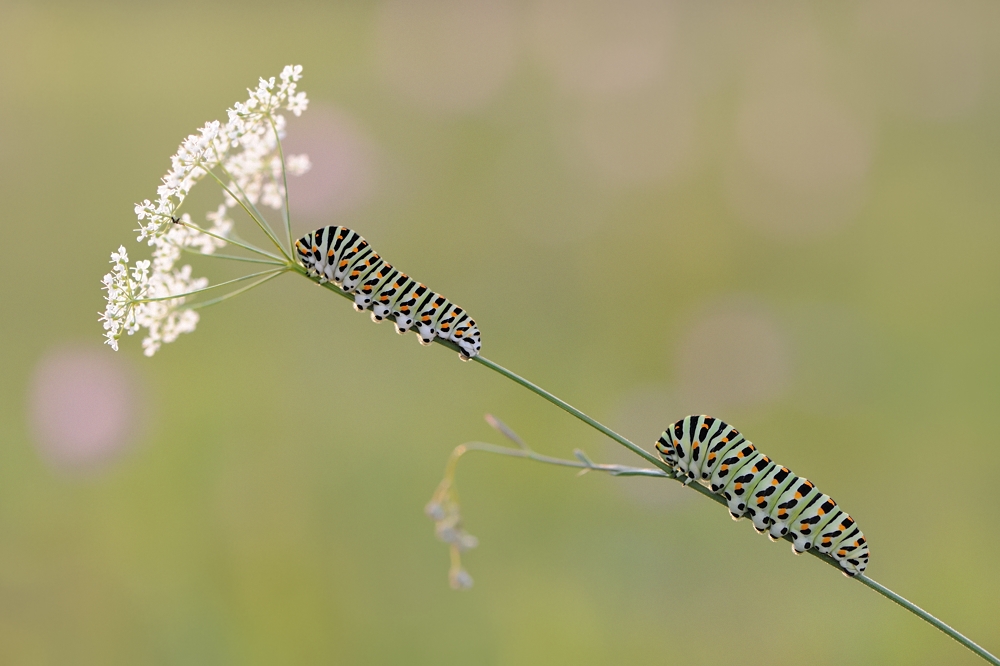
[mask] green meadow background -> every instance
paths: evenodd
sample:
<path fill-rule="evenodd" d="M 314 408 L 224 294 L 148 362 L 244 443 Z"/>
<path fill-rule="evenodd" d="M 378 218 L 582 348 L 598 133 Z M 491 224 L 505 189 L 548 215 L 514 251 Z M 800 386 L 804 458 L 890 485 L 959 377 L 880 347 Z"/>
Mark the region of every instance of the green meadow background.
<path fill-rule="evenodd" d="M 542 453 L 567 457 L 578 447 L 598 461 L 639 462 L 529 392 L 437 345 L 424 349 L 293 274 L 203 312 L 198 329 L 146 359 L 136 335 L 116 354 L 101 343 L 102 277 L 111 251 L 124 244 L 134 260 L 149 251 L 135 242 L 133 203 L 151 197 L 180 140 L 288 64 L 301 63 L 311 108 L 289 124 L 288 151 L 310 153 L 315 168 L 291 186 L 294 230 L 341 223 L 360 230 L 384 256 L 471 311 L 483 330 L 483 355 L 521 373 L 648 448 L 668 423 L 689 413 L 709 413 L 735 424 L 766 453 L 814 481 L 856 517 L 871 542 L 870 575 L 1000 652 L 1000 520 L 996 502 L 1000 392 L 1000 7 L 990 2 L 725 3 L 464 1 L 356 3 L 73 3 L 2 1 L 0 23 L 0 195 L 4 250 L 0 279 L 0 664 L 976 664 L 973 654 L 861 585 L 730 520 L 721 507 L 666 480 L 608 478 L 474 453 L 462 460 L 457 478 L 466 527 L 481 543 L 462 560 L 477 583 L 466 593 L 448 588 L 448 553 L 423 511 L 453 447 L 470 439 L 504 443 L 481 418 L 495 413 Z M 216 281 L 237 275 L 240 267 L 195 258 L 194 270 Z M 214 209 L 220 193 L 207 181 L 196 187 L 189 212 Z"/>

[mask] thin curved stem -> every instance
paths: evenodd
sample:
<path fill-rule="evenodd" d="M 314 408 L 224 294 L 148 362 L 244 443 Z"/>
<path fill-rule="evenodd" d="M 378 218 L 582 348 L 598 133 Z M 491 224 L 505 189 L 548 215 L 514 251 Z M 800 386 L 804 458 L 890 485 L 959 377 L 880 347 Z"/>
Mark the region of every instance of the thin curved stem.
<path fill-rule="evenodd" d="M 650 469 L 646 475 L 676 478 L 671 467 L 657 457 L 546 390 L 479 354 L 471 359 L 526 388 L 617 442 L 656 467 L 662 474 Z M 1000 660 L 967 637 L 921 608 L 863 574 L 852 577 L 940 630 L 994 666 L 1000 666 Z M 572 467 L 587 467 L 587 463 L 575 464 L 568 461 L 556 462 L 531 451 L 521 443 L 522 448 L 494 452 L 502 454 Z M 329 282 L 322 283 L 308 275 L 304 267 L 292 262 L 287 269 L 296 272 L 347 299 L 353 300 L 352 296 Z M 724 499 L 697 483 L 684 485 L 722 505 L 726 504 Z M 806 552 L 842 572 L 841 568 L 835 560 L 813 549 Z M 435 342 L 455 351 L 461 351 L 456 344 L 437 338 Z M 476 447 L 486 452 L 488 444 Z M 792 540 L 786 535 L 785 540 Z"/>
<path fill-rule="evenodd" d="M 290 214 L 288 192 L 288 185 L 287 174 L 283 149 L 277 127 L 273 119 L 273 117 L 269 116 L 270 123 L 274 133 L 280 159 L 283 187 L 284 202 L 283 211 L 288 243 L 288 249 L 290 254 L 294 254 L 293 244 L 290 221 Z"/>
<path fill-rule="evenodd" d="M 246 202 L 238 196 L 215 174 L 213 170 L 202 167 L 218 183 L 221 188 L 241 206 L 248 215 L 258 226 L 284 257 L 286 260 L 290 260 L 283 247 L 277 239 L 259 211 L 254 207 L 254 211 L 251 211 Z M 220 162 L 219 166 L 227 176 L 231 178 L 224 166 Z"/>
<path fill-rule="evenodd" d="M 585 458 L 574 460 L 563 459 L 540 454 L 530 449 L 519 449 L 501 446 L 483 442 L 469 442 L 460 446 L 466 451 L 479 451 L 513 457 L 528 459 L 547 464 L 577 468 L 583 471 L 598 471 L 607 473 L 613 476 L 640 476 L 667 477 L 668 475 L 659 469 L 641 468 L 615 464 L 606 464 L 594 463 Z M 577 450 L 578 456 L 583 454 Z"/>
<path fill-rule="evenodd" d="M 575 417 L 609 437 L 673 477 L 673 471 L 667 464 L 658 458 L 559 398 L 524 378 L 482 356 L 475 356 L 473 360 L 487 367 L 521 385 L 554 404 Z"/>
<path fill-rule="evenodd" d="M 189 307 L 192 309 L 198 309 L 210 306 L 221 302 L 243 293 L 277 277 L 287 271 L 282 270 L 273 272 L 257 281 L 217 298 L 193 304 Z"/>
<path fill-rule="evenodd" d="M 246 257 L 216 253 L 207 253 L 196 251 L 186 247 L 181 247 L 182 252 L 198 256 L 212 257 L 222 259 L 244 262 L 268 265 L 283 267 L 287 265 L 283 262 L 264 260 Z"/>
<path fill-rule="evenodd" d="M 287 262 L 280 257 L 242 241 L 231 237 L 225 237 L 200 227 L 193 223 L 178 221 L 177 224 L 181 224 L 209 236 L 244 249 L 253 253 L 273 259 L 276 262 L 286 264 Z"/>
<path fill-rule="evenodd" d="M 863 574 L 853 577 L 863 584 L 919 617 L 937 628 L 988 662 L 996 666 L 1000 666 L 1000 660 L 995 656 L 953 628 L 913 603 Z"/>
<path fill-rule="evenodd" d="M 263 214 L 253 201 L 252 201 L 238 181 L 226 168 L 223 161 L 219 160 L 219 166 L 223 173 L 237 188 L 243 199 L 251 208 L 256 219 L 258 220 L 266 227 L 267 231 L 265 231 L 274 242 L 278 242 L 277 236 L 274 233 Z"/>
<path fill-rule="evenodd" d="M 137 302 L 143 303 L 170 300 L 181 298 L 197 294 L 224 286 L 240 282 L 260 276 L 274 274 L 270 277 L 274 277 L 288 271 L 283 267 L 279 269 L 273 269 L 247 275 L 220 283 L 215 284 L 202 288 L 183 293 L 157 297 L 137 299 Z"/>

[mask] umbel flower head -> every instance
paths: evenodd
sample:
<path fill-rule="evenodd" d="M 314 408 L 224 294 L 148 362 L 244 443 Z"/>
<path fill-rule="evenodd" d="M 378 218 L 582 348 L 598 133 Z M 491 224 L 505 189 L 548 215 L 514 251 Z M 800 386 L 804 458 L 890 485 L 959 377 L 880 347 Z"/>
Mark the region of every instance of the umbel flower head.
<path fill-rule="evenodd" d="M 131 335 L 142 329 L 148 330 L 143 345 L 145 355 L 152 356 L 162 344 L 174 341 L 180 334 L 193 331 L 200 317 L 187 300 L 192 294 L 210 288 L 207 279 L 193 277 L 190 265 L 176 266 L 183 252 L 208 255 L 234 241 L 230 236 L 234 224 L 229 212 L 239 205 L 263 228 L 267 225 L 257 209 L 258 203 L 279 211 L 287 206 L 285 175 L 301 175 L 311 166 L 306 155 L 290 156 L 283 162 L 280 143 L 286 129 L 282 109 L 299 116 L 309 104 L 305 93 L 297 90 L 303 67 L 287 65 L 278 77 L 260 80 L 256 89 L 248 90 L 249 98 L 229 109 L 227 122 L 211 121 L 183 141 L 171 159 L 171 168 L 163 177 L 154 202 L 148 199 L 134 206 L 139 225 L 137 240 L 152 247 L 152 260 L 140 260 L 130 267 L 124 246 L 111 255 L 112 270 L 102 278 L 107 304 L 100 319 L 104 324 L 106 343 L 116 350 L 122 333 Z M 192 188 L 208 175 L 222 187 L 223 200 L 216 210 L 206 214 L 207 225 L 199 227 L 181 209 Z M 238 246 L 273 260 L 256 262 L 282 266 L 281 258 L 238 242 Z"/>

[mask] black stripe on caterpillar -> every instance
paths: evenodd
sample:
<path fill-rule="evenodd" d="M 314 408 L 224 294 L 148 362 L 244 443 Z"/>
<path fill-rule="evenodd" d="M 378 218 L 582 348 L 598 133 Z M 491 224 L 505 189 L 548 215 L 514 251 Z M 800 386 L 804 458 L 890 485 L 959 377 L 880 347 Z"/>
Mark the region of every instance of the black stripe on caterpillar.
<path fill-rule="evenodd" d="M 675 422 L 661 436 L 655 446 L 660 456 L 686 485 L 696 481 L 725 499 L 734 520 L 749 516 L 757 533 L 767 533 L 773 542 L 790 534 L 793 552 L 799 554 L 814 548 L 837 561 L 847 576 L 854 576 L 863 573 L 869 561 L 869 549 L 865 538 L 853 519 L 830 497 L 821 492 L 809 481 L 772 461 L 760 452 L 733 427 L 713 417 L 692 415 Z"/>
<path fill-rule="evenodd" d="M 421 344 L 430 344 L 435 337 L 455 343 L 460 349 L 460 358 L 465 361 L 479 354 L 481 347 L 481 335 L 476 323 L 464 310 L 392 266 L 379 256 L 361 235 L 347 227 L 327 225 L 295 241 L 295 249 L 299 260 L 310 276 L 335 284 L 343 291 L 354 296 L 354 306 L 359 312 L 371 308 L 371 318 L 377 323 L 392 316 L 398 333 L 403 334 L 415 326 Z"/>

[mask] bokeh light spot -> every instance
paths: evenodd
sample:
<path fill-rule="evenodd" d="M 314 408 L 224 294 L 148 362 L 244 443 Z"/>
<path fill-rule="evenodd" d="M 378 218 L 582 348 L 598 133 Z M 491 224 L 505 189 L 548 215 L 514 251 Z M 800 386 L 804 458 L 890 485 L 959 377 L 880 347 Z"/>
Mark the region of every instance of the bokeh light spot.
<path fill-rule="evenodd" d="M 765 307 L 748 299 L 732 297 L 715 303 L 692 317 L 678 343 L 674 353 L 676 391 L 683 396 L 683 404 L 695 406 L 694 412 L 721 416 L 728 410 L 771 403 L 783 397 L 791 382 L 792 352 L 786 334 L 776 319 Z"/>
<path fill-rule="evenodd" d="M 294 220 L 303 217 L 311 223 L 328 220 L 329 216 L 353 212 L 368 202 L 375 192 L 377 152 L 373 141 L 349 115 L 334 108 L 313 103 L 307 114 L 290 120 L 284 151 L 288 154 L 308 154 L 312 168 L 306 173 L 289 179 L 289 198 Z"/>
<path fill-rule="evenodd" d="M 672 23 L 666 4 L 649 0 L 633 0 L 613 3 L 589 1 L 548 0 L 537 5 L 533 19 L 533 46 L 540 60 L 564 89 L 587 94 L 613 95 L 647 86 L 661 77 L 667 67 L 672 39 Z"/>
<path fill-rule="evenodd" d="M 593 177 L 610 186 L 642 186 L 670 181 L 690 171 L 696 165 L 697 149 L 696 124 L 692 107 L 680 90 L 651 90 L 624 96 L 593 101 L 582 106 L 572 128 L 574 142 L 570 151 L 571 163 L 580 162 Z"/>
<path fill-rule="evenodd" d="M 892 110 L 902 115 L 928 120 L 946 121 L 966 116 L 978 106 L 984 89 L 985 51 L 982 27 L 986 18 L 973 2 L 909 2 L 897 0 L 880 0 L 859 4 L 858 33 L 868 63 L 878 82 L 874 92 L 884 99 Z"/>
<path fill-rule="evenodd" d="M 392 89 L 410 101 L 430 111 L 447 112 L 465 112 L 482 106 L 495 96 L 512 73 L 516 57 L 517 36 L 513 13 L 509 4 L 501 0 L 431 0 L 424 2 L 393 0 L 381 4 L 376 27 L 376 53 L 384 78 Z"/>
<path fill-rule="evenodd" d="M 741 219 L 756 228 L 783 239 L 813 239 L 841 228 L 856 217 L 862 203 L 874 149 L 870 135 L 862 123 L 828 94 L 816 88 L 790 88 L 754 92 L 742 102 L 737 121 L 737 153 L 730 167 L 726 185 L 729 202 Z"/>
<path fill-rule="evenodd" d="M 136 411 L 144 408 L 137 393 L 139 386 L 137 379 L 122 360 L 115 357 L 110 350 L 65 347 L 51 350 L 38 362 L 29 388 L 28 417 L 35 440 L 44 458 L 58 468 L 90 468 L 112 459 L 135 441 L 141 420 Z"/>

